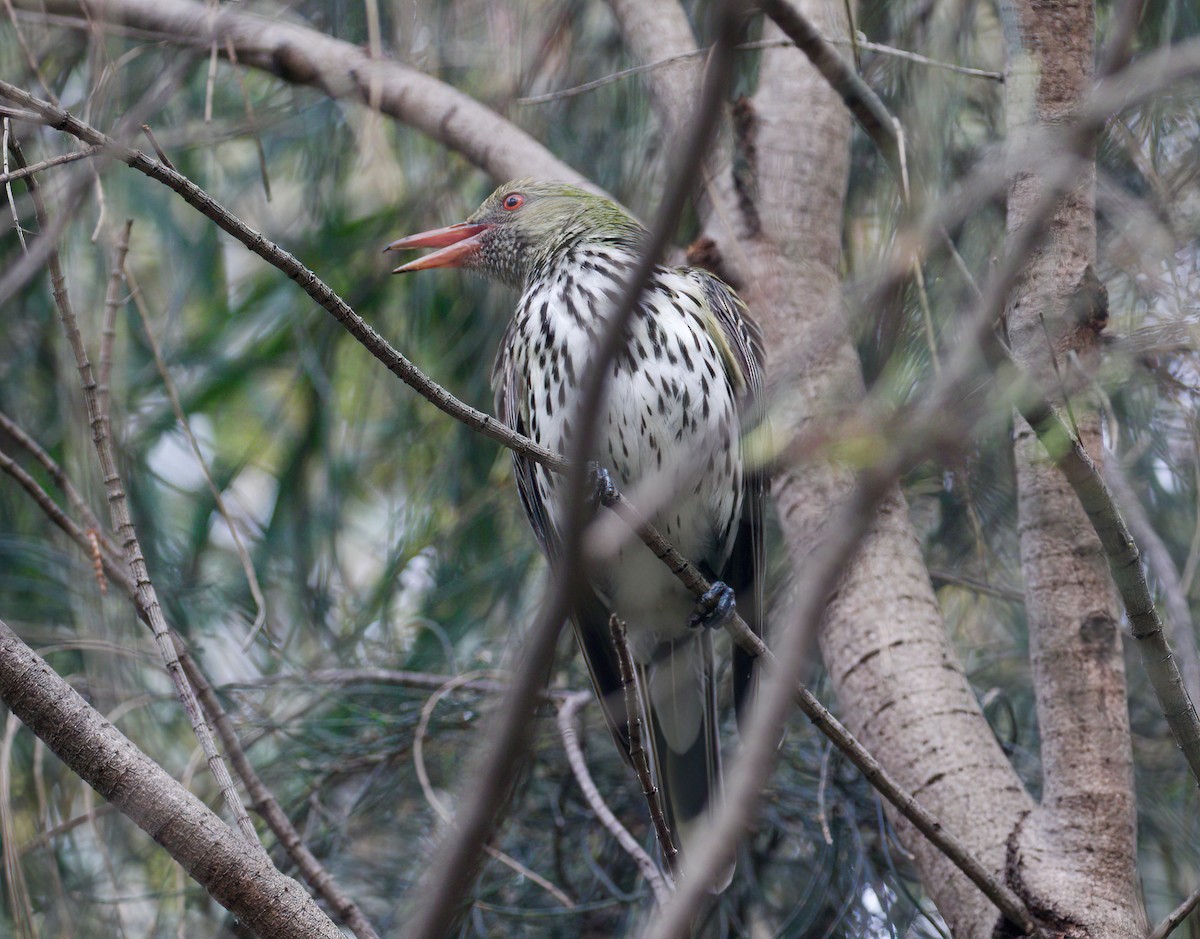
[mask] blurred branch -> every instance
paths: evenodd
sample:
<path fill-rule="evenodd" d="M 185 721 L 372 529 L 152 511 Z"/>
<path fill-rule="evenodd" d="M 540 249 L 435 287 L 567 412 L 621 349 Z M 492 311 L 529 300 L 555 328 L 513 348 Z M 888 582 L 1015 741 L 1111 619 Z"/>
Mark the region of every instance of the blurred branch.
<path fill-rule="evenodd" d="M 39 443 L 28 434 L 7 414 L 0 412 L 0 429 L 36 459 L 67 499 L 72 508 L 81 518 L 85 528 L 98 532 L 98 537 L 108 560 L 114 563 L 123 563 L 123 558 L 118 548 L 114 545 L 97 518 L 60 466 Z M 39 503 L 48 502 L 55 511 L 61 512 L 56 503 L 26 474 L 24 478 L 10 472 Z M 36 488 L 36 492 L 27 485 L 26 480 Z M 9 467 L 6 463 L 3 468 L 7 471 Z"/>
<path fill-rule="evenodd" d="M 256 843 L 248 843 L 100 715 L 4 623 L 0 621 L 0 700 L 69 767 L 161 845 L 211 896 L 263 939 L 339 939 L 342 935 L 298 883 L 277 871 Z"/>
<path fill-rule="evenodd" d="M 219 9 L 189 0 L 101 0 L 85 3 L 80 0 L 15 0 L 18 7 L 76 17 L 80 29 L 132 27 L 172 44 L 208 50 L 214 45 L 223 56 L 233 49 L 239 63 L 267 71 L 290 83 L 313 86 L 336 99 L 350 98 L 369 105 L 373 89 L 377 90 L 380 111 L 419 130 L 466 157 L 497 180 L 528 176 L 565 180 L 595 191 L 597 187 L 557 158 L 525 132 L 473 98 L 447 84 L 397 62 L 372 58 L 367 50 L 304 25 L 261 17 L 224 4 Z"/>
<path fill-rule="evenodd" d="M 20 169 L 0 174 L 0 184 L 6 184 L 53 167 L 66 164 L 94 156 L 101 152 L 98 148 L 89 146 L 82 149 L 47 159 Z M 30 112 L 29 117 L 37 116 Z"/>
<path fill-rule="evenodd" d="M 582 691 L 565 698 L 560 705 L 557 720 L 561 739 L 573 773 L 587 803 L 600 822 L 634 861 L 650 886 L 657 902 L 661 905 L 669 898 L 671 889 L 652 859 L 616 817 L 601 795 L 591 775 L 580 743 L 576 717 L 579 710 L 594 698 L 593 692 Z"/>
<path fill-rule="evenodd" d="M 1200 888 L 1198 888 L 1181 903 L 1160 923 L 1150 932 L 1148 939 L 1166 939 L 1200 903 Z"/>
<path fill-rule="evenodd" d="M 110 385 L 113 349 L 116 336 L 116 318 L 120 302 L 120 290 L 125 259 L 128 253 L 133 219 L 127 219 L 119 235 L 115 246 L 103 311 L 97 375 L 97 407 L 102 420 L 111 428 L 110 399 Z"/>
<path fill-rule="evenodd" d="M 256 609 L 255 617 L 242 645 L 243 650 L 248 649 L 267 622 L 267 604 L 252 560 L 220 488 L 216 484 L 200 446 L 191 427 L 191 423 L 180 400 L 176 387 L 157 341 L 143 297 L 132 271 L 122 265 L 130 286 L 132 299 L 142 324 L 145 337 L 174 415 L 186 438 L 218 511 L 231 537 Z"/>
<path fill-rule="evenodd" d="M 256 688 L 295 683 L 307 685 L 327 684 L 336 685 L 363 684 L 392 685 L 416 689 L 435 691 L 454 679 L 454 675 L 376 668 L 361 668 L 357 669 L 324 669 L 296 674 L 280 674 L 264 676 L 254 680 L 230 682 L 221 688 Z M 462 689 L 489 694 L 502 694 L 510 688 L 510 682 L 481 678 L 477 678 L 455 686 Z M 548 700 L 559 702 L 579 692 L 568 689 L 547 689 L 543 693 Z"/>
<path fill-rule="evenodd" d="M 1103 461 L 1103 476 L 1111 490 L 1115 503 L 1114 507 L 1126 516 L 1132 534 L 1144 547 L 1150 571 L 1154 574 L 1163 595 L 1177 655 L 1182 664 L 1181 672 L 1186 690 L 1193 701 L 1200 700 L 1200 659 L 1190 606 L 1176 566 L 1168 548 L 1147 516 L 1146 512 L 1124 473 L 1115 454 L 1108 453 L 1111 458 Z"/>
<path fill-rule="evenodd" d="M 262 851 L 257 834 L 238 795 L 229 772 L 216 747 L 210 730 L 204 720 L 192 689 L 181 667 L 156 595 L 126 500 L 123 483 L 116 464 L 107 420 L 100 408 L 96 378 L 86 350 L 70 300 L 57 248 L 52 246 L 47 256 L 53 299 L 77 365 L 89 423 L 114 526 L 120 537 L 129 569 L 133 575 L 139 606 L 143 611 L 165 665 L 213 776 L 244 838 Z M 26 179 L 43 239 L 50 226 L 47 212 L 35 176 Z M 9 139 L 9 146 L 19 166 L 27 165 L 16 139 Z"/>
<path fill-rule="evenodd" d="M 670 134 L 681 132 L 688 127 L 696 101 L 696 92 L 700 83 L 702 64 L 693 59 L 696 41 L 688 16 L 679 0 L 607 0 L 620 28 L 623 39 L 638 61 L 658 60 L 656 67 L 644 69 L 652 97 L 660 118 Z"/>
<path fill-rule="evenodd" d="M 1023 592 L 1018 589 L 1002 585 L 997 585 L 956 572 L 930 567 L 929 573 L 935 587 L 939 585 L 948 585 L 960 587 L 977 593 L 1017 604 L 1024 604 L 1025 600 Z"/>
<path fill-rule="evenodd" d="M 706 55 L 710 51 L 707 47 L 665 56 L 648 63 L 624 69 L 578 85 L 552 92 L 517 98 L 515 103 L 521 105 L 536 105 L 573 97 L 636 75 L 661 69 L 681 61 Z M 917 64 L 996 82 L 1005 81 L 1002 73 L 945 62 L 906 50 L 866 40 L 860 32 L 854 46 L 882 55 L 898 58 Z M 795 46 L 794 41 L 787 40 L 763 40 L 741 43 L 735 46 L 735 51 L 756 51 L 764 49 Z M 852 40 L 825 37 L 825 41 L 838 46 L 852 44 Z"/>

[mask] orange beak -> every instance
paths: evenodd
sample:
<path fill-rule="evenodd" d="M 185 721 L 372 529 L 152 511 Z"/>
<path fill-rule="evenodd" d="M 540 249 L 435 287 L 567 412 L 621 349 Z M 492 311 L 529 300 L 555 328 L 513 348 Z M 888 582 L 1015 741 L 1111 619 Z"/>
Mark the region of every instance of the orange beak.
<path fill-rule="evenodd" d="M 437 248 L 442 249 L 396 268 L 392 273 L 401 273 L 435 268 L 460 267 L 474 254 L 481 249 L 481 235 L 493 226 L 486 224 L 463 222 L 443 228 L 411 235 L 397 240 L 386 246 L 383 251 L 397 251 L 418 248 Z"/>

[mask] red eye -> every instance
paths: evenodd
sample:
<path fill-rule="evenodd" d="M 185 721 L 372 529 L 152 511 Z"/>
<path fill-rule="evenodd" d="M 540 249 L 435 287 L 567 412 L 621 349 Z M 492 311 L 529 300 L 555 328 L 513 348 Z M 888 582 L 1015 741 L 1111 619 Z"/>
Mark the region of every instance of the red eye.
<path fill-rule="evenodd" d="M 503 200 L 502 205 L 505 210 L 513 211 L 519 208 L 524 204 L 525 200 L 524 196 L 519 193 L 514 192 L 507 195 Z"/>

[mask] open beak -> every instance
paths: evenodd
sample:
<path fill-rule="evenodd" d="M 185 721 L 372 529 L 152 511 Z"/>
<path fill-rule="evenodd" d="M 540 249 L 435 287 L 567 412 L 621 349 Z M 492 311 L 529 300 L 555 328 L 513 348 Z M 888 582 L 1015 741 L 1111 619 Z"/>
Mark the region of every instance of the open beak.
<path fill-rule="evenodd" d="M 436 248 L 441 249 L 396 268 L 392 273 L 400 273 L 435 268 L 460 267 L 481 248 L 481 237 L 492 225 L 463 222 L 448 227 L 415 234 L 397 240 L 386 246 L 383 251 L 397 251 L 418 248 Z"/>

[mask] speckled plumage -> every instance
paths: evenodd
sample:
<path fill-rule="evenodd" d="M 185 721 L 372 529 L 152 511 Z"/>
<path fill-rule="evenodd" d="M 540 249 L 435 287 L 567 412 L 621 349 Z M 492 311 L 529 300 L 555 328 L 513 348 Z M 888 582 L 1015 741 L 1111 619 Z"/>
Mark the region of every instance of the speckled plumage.
<path fill-rule="evenodd" d="M 754 397 L 761 391 L 763 354 L 756 329 L 734 291 L 705 271 L 656 267 L 635 310 L 624 351 L 614 363 L 593 457 L 636 504 L 652 507 L 655 525 L 686 556 L 735 588 L 743 616 L 755 621 L 761 608 L 763 476 L 744 467 L 740 441 Z M 501 186 L 464 225 L 484 228 L 477 250 L 459 262 L 523 289 L 492 373 L 499 418 L 549 449 L 567 453 L 577 393 L 598 339 L 638 258 L 645 231 L 613 202 L 562 184 L 520 180 Z M 614 735 L 626 746 L 627 722 L 607 622 L 610 610 L 626 621 L 631 653 L 640 667 L 655 768 L 677 839 L 685 843 L 719 782 L 720 751 L 717 733 L 712 639 L 707 630 L 686 626 L 696 601 L 642 543 L 633 541 L 587 572 L 594 594 L 581 599 L 573 616 L 576 633 Z M 518 455 L 514 465 L 522 503 L 553 569 L 558 552 L 559 478 Z M 746 686 L 752 666 L 743 657 L 734 663 L 735 683 Z"/>

